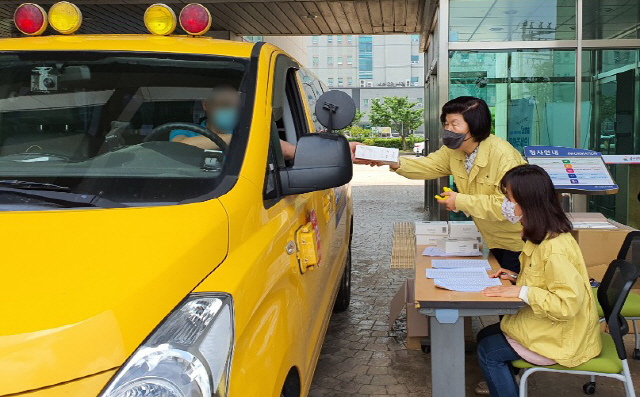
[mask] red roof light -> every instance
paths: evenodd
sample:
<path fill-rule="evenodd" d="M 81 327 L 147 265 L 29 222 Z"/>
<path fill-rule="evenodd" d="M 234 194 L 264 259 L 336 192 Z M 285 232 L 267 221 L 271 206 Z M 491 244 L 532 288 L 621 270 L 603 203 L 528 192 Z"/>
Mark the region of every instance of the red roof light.
<path fill-rule="evenodd" d="M 14 14 L 14 22 L 17 29 L 24 34 L 29 35 L 39 35 L 43 33 L 47 26 L 47 19 L 45 11 L 38 5 L 30 3 L 26 3 L 20 5 L 16 10 Z"/>
<path fill-rule="evenodd" d="M 211 16 L 208 10 L 203 5 L 195 3 L 191 3 L 184 7 L 181 12 L 179 17 L 179 21 L 182 28 L 186 32 L 191 35 L 201 35 L 207 32 L 211 25 Z"/>

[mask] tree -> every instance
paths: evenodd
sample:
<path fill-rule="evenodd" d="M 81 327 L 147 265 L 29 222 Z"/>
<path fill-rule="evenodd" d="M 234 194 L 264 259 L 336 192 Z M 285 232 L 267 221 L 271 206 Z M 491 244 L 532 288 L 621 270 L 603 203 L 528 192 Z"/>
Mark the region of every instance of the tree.
<path fill-rule="evenodd" d="M 352 136 L 352 130 L 355 128 L 360 128 L 359 125 L 360 122 L 365 113 L 366 112 L 362 112 L 358 109 L 356 109 L 356 112 L 353 120 L 350 124 L 350 125 L 341 130 L 340 129 L 340 133 L 344 135 L 346 134 L 350 136 Z"/>
<path fill-rule="evenodd" d="M 413 102 L 409 102 L 408 97 L 400 97 L 395 96 L 391 97 L 384 97 L 381 102 L 379 99 L 373 99 L 370 112 L 370 121 L 372 126 L 389 127 L 395 127 L 395 131 L 399 131 L 401 138 L 403 150 L 406 150 L 406 138 L 410 131 L 419 128 L 423 123 L 423 108 L 417 108 L 417 103 Z"/>

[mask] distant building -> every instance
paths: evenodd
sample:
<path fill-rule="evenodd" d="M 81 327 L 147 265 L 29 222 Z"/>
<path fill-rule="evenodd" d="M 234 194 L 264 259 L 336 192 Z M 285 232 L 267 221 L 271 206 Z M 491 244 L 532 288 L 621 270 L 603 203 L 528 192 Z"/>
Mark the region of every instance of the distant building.
<path fill-rule="evenodd" d="M 419 35 L 413 35 L 326 35 L 307 37 L 307 66 L 330 87 L 338 88 L 345 87 L 422 87 L 424 83 L 424 70 L 423 57 L 419 50 Z"/>

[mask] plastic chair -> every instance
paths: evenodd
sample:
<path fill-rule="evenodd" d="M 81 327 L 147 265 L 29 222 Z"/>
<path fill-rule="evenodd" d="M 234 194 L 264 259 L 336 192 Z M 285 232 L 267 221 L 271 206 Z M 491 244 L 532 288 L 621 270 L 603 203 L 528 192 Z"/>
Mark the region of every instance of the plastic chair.
<path fill-rule="evenodd" d="M 529 376 L 536 372 L 557 372 L 591 376 L 592 382 L 585 384 L 585 392 L 592 395 L 595 391 L 595 384 L 593 380 L 595 376 L 602 376 L 614 378 L 623 382 L 627 397 L 635 397 L 632 380 L 627 360 L 626 353 L 622 337 L 628 332 L 628 324 L 621 314 L 622 308 L 631 288 L 640 275 L 640 269 L 635 265 L 623 260 L 616 259 L 609 266 L 604 276 L 597 294 L 598 300 L 603 310 L 605 319 L 609 327 L 609 334 L 601 332 L 602 344 L 602 351 L 598 356 L 576 367 L 565 367 L 559 364 L 542 367 L 536 366 L 523 360 L 512 361 L 512 365 L 517 368 L 525 369 L 520 382 L 519 397 L 527 397 L 527 381 Z"/>
<path fill-rule="evenodd" d="M 621 311 L 622 316 L 631 321 L 633 326 L 635 338 L 635 345 L 633 354 L 633 358 L 640 361 L 640 341 L 639 328 L 637 322 L 640 318 L 640 295 L 631 291 Z M 628 233 L 618 254 L 617 259 L 625 260 L 640 267 L 640 231 L 633 231 Z M 602 310 L 598 306 L 598 312 L 601 317 L 603 316 Z"/>

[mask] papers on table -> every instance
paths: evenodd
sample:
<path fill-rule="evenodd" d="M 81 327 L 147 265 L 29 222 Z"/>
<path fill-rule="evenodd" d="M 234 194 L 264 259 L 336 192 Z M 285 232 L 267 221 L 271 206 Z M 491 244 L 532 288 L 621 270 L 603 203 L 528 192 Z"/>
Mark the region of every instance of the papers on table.
<path fill-rule="evenodd" d="M 483 279 L 488 278 L 487 272 L 482 268 L 477 267 L 475 268 L 467 268 L 445 269 L 438 269 L 430 268 L 426 269 L 426 277 L 432 279 Z"/>
<path fill-rule="evenodd" d="M 436 247 L 426 247 L 422 254 L 423 256 L 442 257 L 450 257 L 454 256 L 458 257 L 463 256 L 481 256 L 482 252 L 478 250 L 477 252 L 457 253 L 448 253 L 444 252 Z"/>
<path fill-rule="evenodd" d="M 465 259 L 443 260 L 437 260 L 433 259 L 431 263 L 432 268 L 448 269 L 461 268 L 481 268 L 487 270 L 491 270 L 488 260 L 471 260 Z"/>
<path fill-rule="evenodd" d="M 495 279 L 490 278 L 486 280 L 453 279 L 434 279 L 435 286 L 441 288 L 453 291 L 462 292 L 479 292 L 488 287 L 494 286 L 498 286 L 502 285 L 499 279 L 493 278 Z"/>
<path fill-rule="evenodd" d="M 576 229 L 616 229 L 618 228 L 614 225 L 610 223 L 605 221 L 603 222 L 596 221 L 594 222 L 572 222 L 573 228 Z"/>
<path fill-rule="evenodd" d="M 493 286 L 498 286 L 502 285 L 500 279 L 496 278 L 490 278 L 483 267 L 472 267 L 470 268 L 434 268 L 426 269 L 426 277 L 434 279 L 435 286 L 437 287 L 460 292 L 479 292 L 488 287 Z"/>

